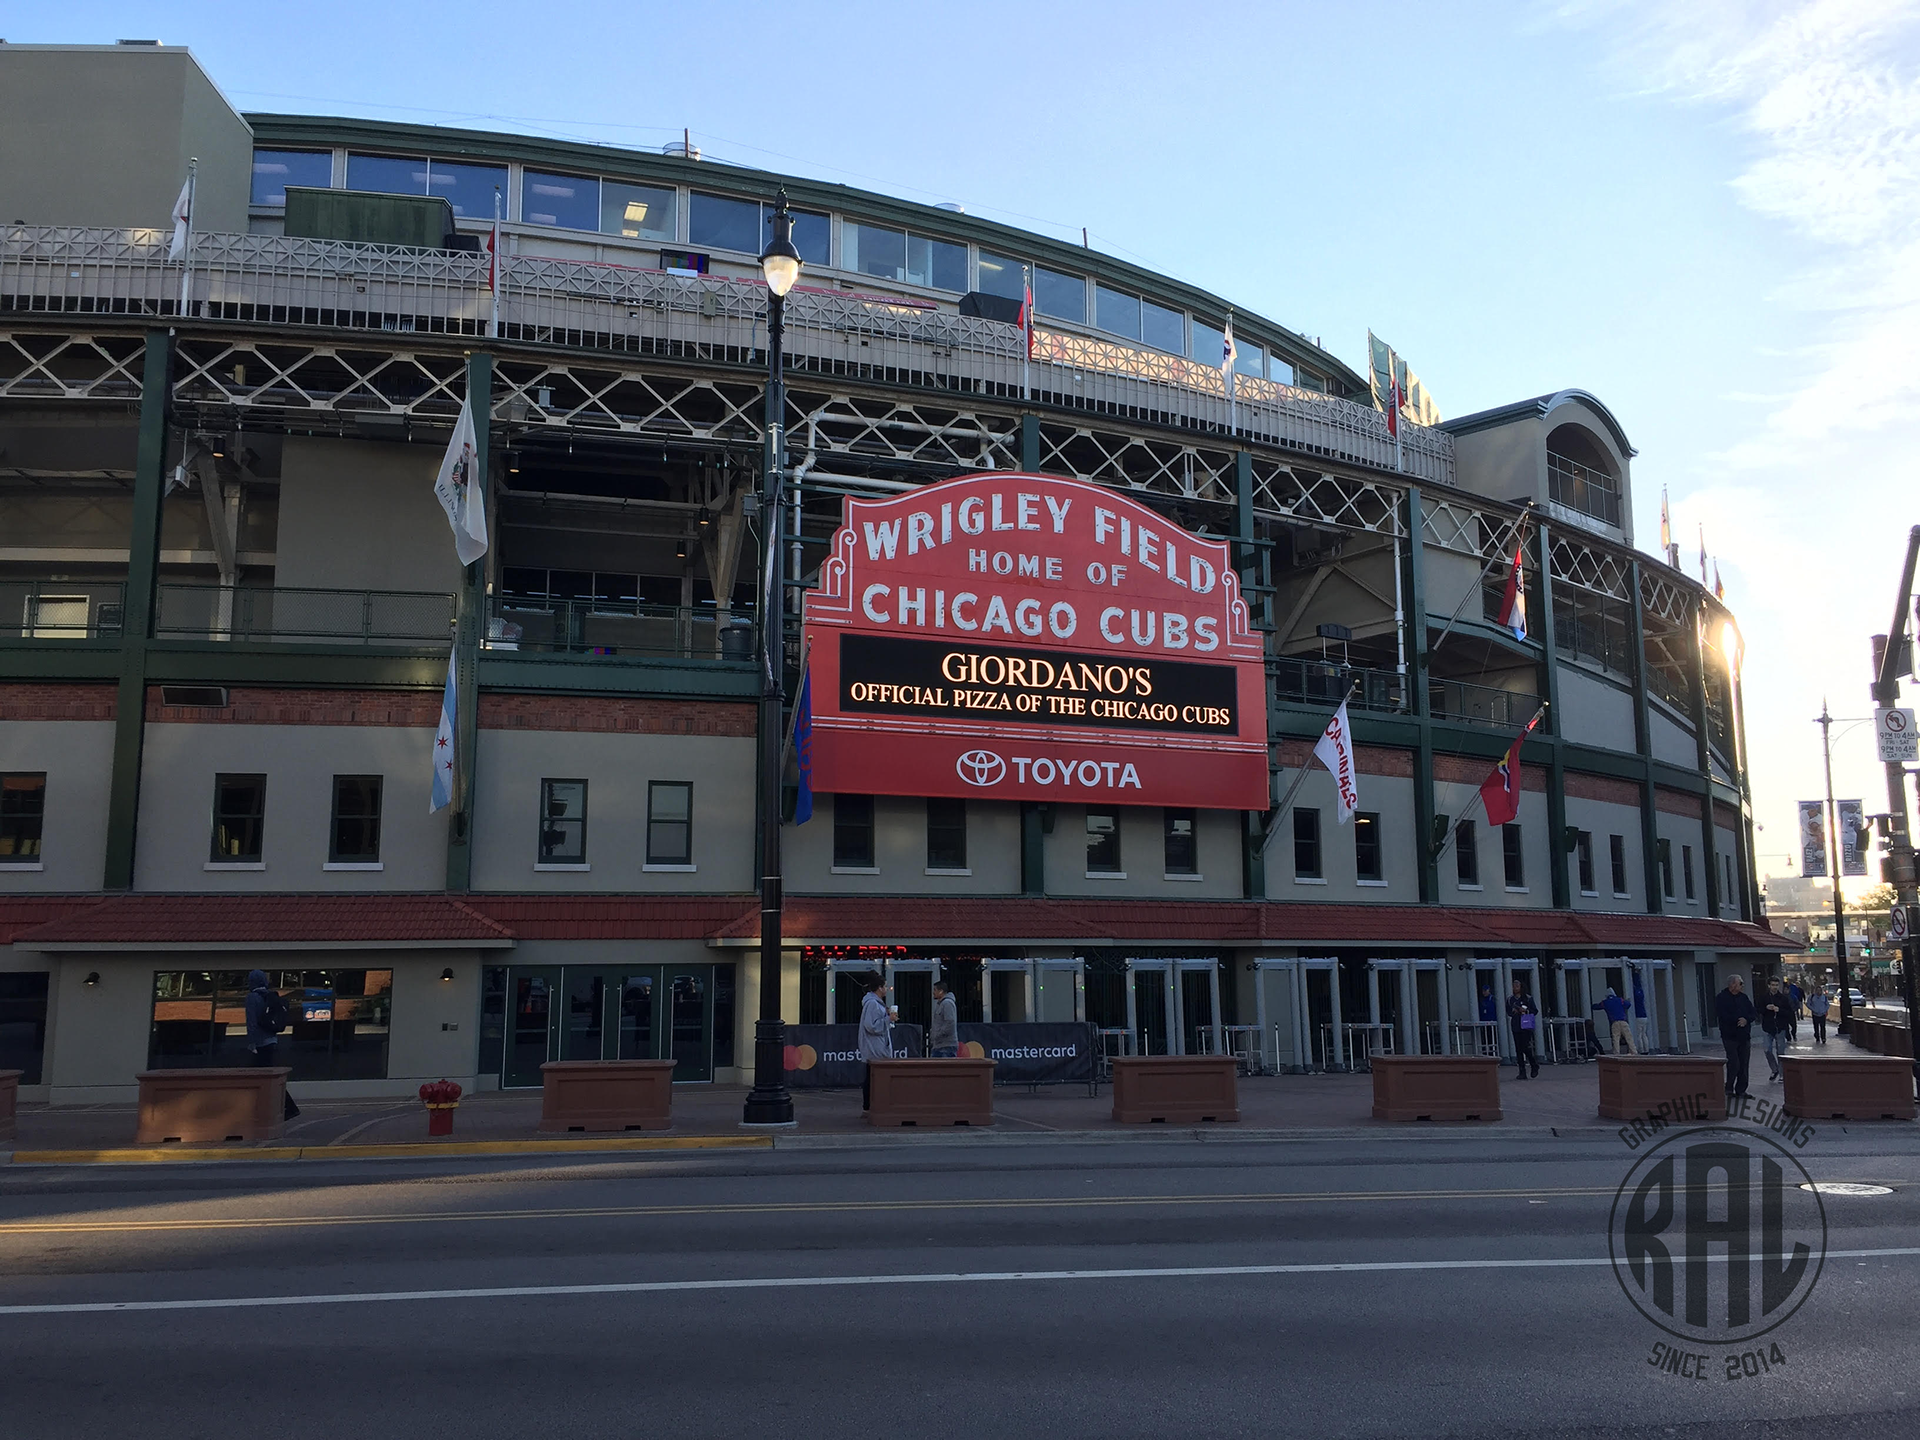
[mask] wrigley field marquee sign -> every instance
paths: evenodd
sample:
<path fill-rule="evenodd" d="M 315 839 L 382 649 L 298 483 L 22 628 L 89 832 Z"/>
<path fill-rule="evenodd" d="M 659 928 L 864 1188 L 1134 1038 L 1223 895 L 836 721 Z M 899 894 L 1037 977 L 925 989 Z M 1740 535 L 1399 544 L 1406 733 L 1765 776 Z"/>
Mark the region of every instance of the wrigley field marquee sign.
<path fill-rule="evenodd" d="M 1263 651 L 1232 573 L 1226 542 L 1192 536 L 1112 489 L 1054 477 L 998 472 L 963 477 L 882 501 L 850 500 L 817 589 L 806 597 L 805 634 L 812 679 L 812 785 L 826 792 L 1260 809 L 1268 803 Z"/>

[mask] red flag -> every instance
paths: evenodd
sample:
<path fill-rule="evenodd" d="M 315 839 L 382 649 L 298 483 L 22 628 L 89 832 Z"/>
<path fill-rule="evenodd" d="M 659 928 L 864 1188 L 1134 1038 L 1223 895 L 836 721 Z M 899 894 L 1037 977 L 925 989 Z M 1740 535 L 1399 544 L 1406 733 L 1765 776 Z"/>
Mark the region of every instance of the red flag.
<path fill-rule="evenodd" d="M 1033 295 L 1030 279 L 1025 286 L 1023 299 L 1020 308 L 1018 321 L 1024 332 L 1027 356 L 1031 357 L 1033 342 L 1032 318 L 1033 312 Z"/>
<path fill-rule="evenodd" d="M 1524 534 L 1518 540 L 1508 572 L 1497 622 L 1518 640 L 1524 641 L 1527 637 L 1523 566 Z"/>
<path fill-rule="evenodd" d="M 1518 813 L 1521 782 L 1520 752 L 1524 741 L 1535 727 L 1542 712 L 1538 710 L 1527 725 L 1511 744 L 1502 759 L 1479 788 L 1489 825 L 1497 826 L 1512 823 Z"/>
<path fill-rule="evenodd" d="M 1386 417 L 1390 436 L 1397 439 L 1400 412 L 1405 400 L 1404 392 L 1396 370 L 1391 374 Z"/>

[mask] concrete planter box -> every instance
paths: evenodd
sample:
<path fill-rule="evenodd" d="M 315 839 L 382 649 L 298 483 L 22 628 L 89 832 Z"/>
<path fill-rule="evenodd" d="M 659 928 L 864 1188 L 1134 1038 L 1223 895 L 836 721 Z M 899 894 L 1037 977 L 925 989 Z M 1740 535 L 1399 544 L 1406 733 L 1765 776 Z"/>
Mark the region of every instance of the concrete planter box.
<path fill-rule="evenodd" d="M 0 1141 L 12 1141 L 16 1136 L 16 1115 L 18 1084 L 23 1071 L 15 1070 L 0 1070 Z"/>
<path fill-rule="evenodd" d="M 1910 1060 L 1914 1059 L 1913 1050 L 1913 1033 L 1910 1027 L 1888 1024 L 1886 1028 L 1887 1047 L 1884 1053 Z"/>
<path fill-rule="evenodd" d="M 1599 1058 L 1599 1117 L 1623 1121 L 1654 1116 L 1669 1120 L 1725 1120 L 1725 1060 L 1711 1057 L 1604 1057 Z"/>
<path fill-rule="evenodd" d="M 1374 1056 L 1373 1065 L 1374 1119 L 1398 1121 L 1438 1120 L 1501 1120 L 1498 1059 L 1494 1057 L 1462 1056 Z"/>
<path fill-rule="evenodd" d="M 993 1124 L 993 1077 L 997 1062 L 984 1058 L 946 1058 L 938 1059 L 901 1059 L 870 1061 L 870 1105 L 867 1123 L 877 1126 L 961 1125 L 984 1126 Z"/>
<path fill-rule="evenodd" d="M 1882 1053 L 1878 1022 L 1862 1018 L 1857 1013 L 1850 1022 L 1849 1033 L 1852 1044 L 1857 1048 L 1872 1054 Z"/>
<path fill-rule="evenodd" d="M 1814 1120 L 1915 1119 L 1916 1112 L 1912 1061 L 1895 1057 L 1831 1056 L 1808 1058 L 1789 1056 L 1783 1058 L 1783 1107 L 1793 1116 Z"/>
<path fill-rule="evenodd" d="M 549 1062 L 542 1065 L 542 1113 L 538 1128 L 540 1133 L 592 1132 L 670 1129 L 671 1122 L 672 1074 L 676 1060 L 616 1060 L 600 1061 Z"/>
<path fill-rule="evenodd" d="M 148 1071 L 137 1074 L 139 1093 L 136 1143 L 178 1143 L 250 1141 L 278 1138 L 283 1132 L 286 1066 Z"/>
<path fill-rule="evenodd" d="M 1235 1056 L 1195 1056 L 1117 1057 L 1111 1061 L 1113 1092 L 1113 1118 L 1120 1123 L 1238 1122 L 1236 1060 Z"/>

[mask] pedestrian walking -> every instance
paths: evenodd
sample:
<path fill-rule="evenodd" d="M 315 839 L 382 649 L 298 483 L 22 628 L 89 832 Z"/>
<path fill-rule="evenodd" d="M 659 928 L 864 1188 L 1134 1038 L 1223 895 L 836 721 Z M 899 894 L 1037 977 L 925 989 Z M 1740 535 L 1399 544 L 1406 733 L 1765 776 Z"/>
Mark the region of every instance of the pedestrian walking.
<path fill-rule="evenodd" d="M 1790 998 L 1778 979 L 1772 980 L 1760 1007 L 1765 1053 L 1771 1081 L 1779 1082 L 1782 1072 L 1780 1061 L 1788 1048 L 1790 1027 L 1789 1010 Z"/>
<path fill-rule="evenodd" d="M 1606 997 L 1589 1008 L 1605 1011 L 1609 1021 L 1612 1052 L 1615 1056 L 1637 1053 L 1632 1033 L 1631 1018 L 1632 1010 L 1630 1005 L 1609 987 Z"/>
<path fill-rule="evenodd" d="M 1788 1029 L 1789 1043 L 1797 1043 L 1797 1030 L 1805 998 L 1804 992 L 1796 982 L 1789 980 L 1785 988 L 1790 1001 L 1788 1013 L 1789 1022 Z"/>
<path fill-rule="evenodd" d="M 1726 1057 L 1725 1089 L 1728 1095 L 1744 1096 L 1748 1094 L 1752 1022 L 1757 1017 L 1753 1002 L 1744 992 L 1744 980 L 1735 974 L 1715 999 L 1715 1014 Z"/>
<path fill-rule="evenodd" d="M 862 1003 L 859 1040 L 859 1056 L 862 1063 L 862 1111 L 868 1111 L 871 1105 L 871 1061 L 894 1059 L 890 1032 L 891 1019 L 886 1002 L 886 987 L 882 976 L 875 974 L 867 979 L 867 991 Z"/>
<path fill-rule="evenodd" d="M 1807 1006 L 1810 1015 L 1816 1043 L 1822 1045 L 1826 1044 L 1826 1027 L 1830 1006 L 1830 998 L 1824 989 L 1816 989 L 1808 999 Z"/>
<path fill-rule="evenodd" d="M 929 1036 L 929 1053 L 932 1058 L 956 1058 L 958 1053 L 957 1016 L 956 1003 L 945 980 L 936 980 L 932 986 L 934 1001 Z"/>
<path fill-rule="evenodd" d="M 1506 1010 L 1510 1026 L 1517 1069 L 1516 1079 L 1538 1078 L 1540 1068 L 1535 1046 L 1539 1019 L 1537 1007 L 1521 981 L 1514 980 L 1513 992 L 1506 1002 Z"/>
<path fill-rule="evenodd" d="M 266 972 L 256 968 L 248 974 L 248 993 L 245 1003 L 246 1039 L 253 1066 L 267 1068 L 278 1066 L 277 1049 L 279 1033 L 287 1027 L 288 1008 L 284 997 L 269 984 Z M 283 1090 L 283 1118 L 292 1119 L 300 1113 L 297 1103 Z"/>

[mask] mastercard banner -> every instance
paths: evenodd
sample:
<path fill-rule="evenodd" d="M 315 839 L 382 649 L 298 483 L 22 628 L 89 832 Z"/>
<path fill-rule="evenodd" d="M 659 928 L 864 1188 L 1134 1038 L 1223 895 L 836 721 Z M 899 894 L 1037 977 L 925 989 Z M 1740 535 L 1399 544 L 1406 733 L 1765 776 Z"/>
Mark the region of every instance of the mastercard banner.
<path fill-rule="evenodd" d="M 992 471 L 931 485 L 888 500 L 852 500 L 803 614 L 812 684 L 812 786 L 823 792 L 1264 810 L 1269 803 L 1263 649 L 1238 590 L 1226 542 L 1193 536 L 1115 490 L 1057 477 Z"/>

